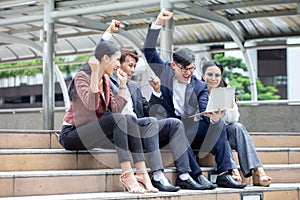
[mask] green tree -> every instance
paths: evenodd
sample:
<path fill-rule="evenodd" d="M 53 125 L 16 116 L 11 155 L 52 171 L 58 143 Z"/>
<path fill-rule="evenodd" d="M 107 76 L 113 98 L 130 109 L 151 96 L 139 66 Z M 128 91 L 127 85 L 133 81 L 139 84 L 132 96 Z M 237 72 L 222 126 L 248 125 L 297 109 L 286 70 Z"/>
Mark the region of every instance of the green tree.
<path fill-rule="evenodd" d="M 33 60 L 23 61 L 8 63 L 0 63 L 0 68 L 7 68 L 5 71 L 0 71 L 0 78 L 4 78 L 20 76 L 33 76 L 37 74 L 42 73 L 42 67 L 40 67 L 43 63 L 43 59 L 36 59 L 38 60 Z M 80 64 L 67 64 L 59 66 L 59 69 L 63 72 L 67 72 L 68 74 L 67 80 L 68 80 L 72 77 L 70 77 L 70 73 L 75 71 L 82 65 Z M 79 55 L 74 58 L 73 57 L 73 61 L 86 61 L 89 55 Z M 56 57 L 54 60 L 55 63 L 63 63 L 67 60 L 66 59 L 65 57 Z M 15 67 L 19 67 L 22 66 L 38 66 L 35 68 L 31 67 L 26 69 L 27 68 L 21 69 L 13 69 L 14 66 Z M 9 69 L 11 66 L 11 70 Z"/>
<path fill-rule="evenodd" d="M 237 87 L 236 88 L 236 93 L 239 100 L 251 100 L 251 96 L 250 81 L 248 76 L 244 75 L 247 71 L 247 67 L 242 61 L 242 59 L 237 58 L 229 56 L 224 57 L 222 54 L 217 54 L 214 56 L 214 60 L 219 62 L 225 67 L 224 74 L 225 77 L 228 78 L 229 85 Z M 276 94 L 279 91 L 273 86 L 264 86 L 262 82 L 257 77 L 256 81 L 257 89 L 257 96 L 258 100 L 275 100 L 280 99 L 280 96 Z M 236 70 L 237 68 L 241 70 Z"/>

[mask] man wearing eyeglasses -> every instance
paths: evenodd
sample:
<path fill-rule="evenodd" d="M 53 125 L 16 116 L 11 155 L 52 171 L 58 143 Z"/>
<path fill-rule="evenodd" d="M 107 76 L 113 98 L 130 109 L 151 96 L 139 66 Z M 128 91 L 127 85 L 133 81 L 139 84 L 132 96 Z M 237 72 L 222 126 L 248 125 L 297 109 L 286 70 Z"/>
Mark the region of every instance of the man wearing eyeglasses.
<path fill-rule="evenodd" d="M 164 23 L 173 17 L 173 12 L 161 11 L 156 20 L 156 22 L 151 24 L 148 30 L 144 45 L 144 53 L 148 63 L 156 75 L 160 78 L 160 82 L 155 80 L 154 78 L 149 81 L 155 92 L 151 97 L 150 102 L 152 106 L 152 111 L 157 118 L 170 117 L 178 118 L 182 120 L 185 126 L 187 136 L 193 149 L 199 150 L 212 153 L 215 157 L 217 165 L 217 172 L 218 174 L 216 182 L 219 187 L 236 188 L 244 188 L 247 184 L 240 184 L 233 179 L 229 171 L 236 167 L 231 165 L 231 150 L 227 138 L 223 120 L 219 120 L 225 111 L 220 110 L 215 113 L 207 113 L 200 119 L 192 118 L 188 117 L 196 113 L 205 111 L 207 105 L 208 99 L 207 85 L 202 81 L 196 78 L 193 74 L 195 67 L 195 59 L 194 52 L 188 48 L 178 48 L 173 54 L 173 60 L 165 62 L 162 60 L 156 49 L 157 39 L 161 28 Z M 190 155 L 190 166 L 193 172 L 199 171 L 191 175 L 198 182 L 198 177 L 202 172 L 198 164 L 193 162 Z"/>

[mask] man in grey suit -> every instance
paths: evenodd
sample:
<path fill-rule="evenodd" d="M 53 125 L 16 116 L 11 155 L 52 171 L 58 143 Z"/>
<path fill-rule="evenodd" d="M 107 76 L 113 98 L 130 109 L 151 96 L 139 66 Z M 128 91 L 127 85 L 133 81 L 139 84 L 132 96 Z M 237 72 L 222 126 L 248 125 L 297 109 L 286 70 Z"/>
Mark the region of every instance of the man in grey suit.
<path fill-rule="evenodd" d="M 152 180 L 152 185 L 162 191 L 176 191 L 180 188 L 196 190 L 214 189 L 217 186 L 208 181 L 204 175 L 200 174 L 202 182 L 198 183 L 189 175 L 190 168 L 189 165 L 189 159 L 188 152 L 193 153 L 190 147 L 187 139 L 185 135 L 182 122 L 175 118 L 165 118 L 167 119 L 157 120 L 159 131 L 156 138 L 153 136 L 149 137 L 144 135 L 143 142 L 146 152 L 152 152 L 168 145 L 172 152 L 176 168 L 179 175 L 176 182 L 177 187 L 172 185 L 163 174 L 163 168 L 155 171 L 151 170 L 153 175 Z M 138 124 L 142 127 L 147 126 L 147 122 L 149 119 L 150 108 L 147 99 L 143 96 L 139 85 L 135 82 L 131 80 L 134 73 L 138 57 L 137 53 L 133 50 L 125 49 L 121 50 L 120 68 L 127 74 L 128 80 L 127 85 L 128 89 L 126 98 L 128 102 L 122 113 L 136 116 Z M 118 29 L 114 26 L 119 21 L 113 21 L 108 29 L 103 35 L 101 40 L 107 40 L 112 36 L 110 35 Z M 116 95 L 118 88 L 118 79 L 114 75 L 110 77 L 111 79 L 111 89 Z M 162 158 L 150 158 L 148 162 L 157 162 L 157 165 L 162 165 Z M 150 153 L 148 157 L 152 157 Z"/>

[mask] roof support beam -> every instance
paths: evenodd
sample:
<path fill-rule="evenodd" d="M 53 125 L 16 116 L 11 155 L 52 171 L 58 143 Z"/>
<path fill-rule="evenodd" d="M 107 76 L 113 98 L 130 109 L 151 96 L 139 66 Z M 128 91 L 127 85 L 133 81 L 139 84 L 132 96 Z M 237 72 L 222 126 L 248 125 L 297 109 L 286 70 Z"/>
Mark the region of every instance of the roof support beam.
<path fill-rule="evenodd" d="M 42 0 L 15 0 L 13 1 L 5 2 L 1 2 L 0 5 L 0 9 L 7 8 L 15 7 L 18 6 L 31 5 L 35 4 L 40 1 Z"/>
<path fill-rule="evenodd" d="M 148 19 L 155 18 L 157 16 L 157 12 L 153 12 L 149 13 L 141 13 L 129 15 L 119 16 L 116 18 L 121 22 L 129 20 L 134 20 L 141 19 L 150 18 Z M 115 19 L 115 17 L 105 17 L 105 22 L 109 22 L 113 19 Z"/>
<path fill-rule="evenodd" d="M 42 15 L 34 15 L 32 16 L 24 16 L 16 18 L 6 19 L 1 19 L 0 22 L 0 26 L 10 25 L 15 24 L 21 24 L 33 22 L 39 21 L 43 20 L 44 16 Z"/>
<path fill-rule="evenodd" d="M 91 14 L 105 12 L 110 12 L 123 10 L 128 9 L 138 9 L 148 7 L 158 6 L 160 1 L 158 0 L 153 0 L 149 1 L 138 1 L 127 3 L 129 2 L 124 2 L 111 4 L 101 5 L 93 7 L 88 7 L 75 9 L 58 11 L 52 11 L 50 15 L 53 19 L 72 16 L 77 15 Z"/>
<path fill-rule="evenodd" d="M 186 3 L 190 5 L 190 9 L 176 9 L 176 6 L 174 10 L 183 14 L 187 14 L 193 17 L 204 21 L 217 23 L 221 26 L 225 27 L 229 32 L 233 39 L 238 45 L 238 46 L 242 48 L 243 47 L 244 39 L 239 30 L 227 19 L 226 18 L 216 14 L 214 12 L 210 11 L 207 9 L 196 5 L 192 3 Z"/>
<path fill-rule="evenodd" d="M 68 23 L 73 27 L 80 27 L 87 28 L 93 30 L 105 31 L 107 29 L 108 25 L 104 23 L 94 20 L 89 19 L 84 17 L 78 16 L 73 16 L 71 17 L 79 21 L 75 23 Z"/>
<path fill-rule="evenodd" d="M 109 25 L 95 20 L 91 20 L 83 17 L 78 16 L 74 16 L 71 18 L 74 18 L 80 21 L 80 23 L 72 24 L 74 23 L 67 23 L 58 21 L 55 23 L 60 24 L 68 25 L 73 27 L 88 28 L 86 29 L 96 30 L 104 32 L 108 27 Z M 142 49 L 141 41 L 139 41 L 133 36 L 126 31 L 125 31 L 121 29 L 115 34 L 118 34 L 122 36 L 127 40 L 131 42 L 133 45 L 134 46 L 140 50 Z M 100 34 L 99 37 L 100 39 Z"/>
<path fill-rule="evenodd" d="M 107 2 L 107 0 L 78 0 L 74 1 L 60 1 L 56 2 L 56 5 L 58 8 L 63 7 L 74 6 L 78 6 L 78 5 L 80 6 L 84 4 L 90 4 Z"/>
<path fill-rule="evenodd" d="M 13 43 L 11 44 L 17 43 L 26 45 L 32 48 L 33 48 L 33 49 L 38 55 L 42 56 L 42 47 L 36 43 L 29 40 L 25 40 L 24 38 L 20 38 L 20 37 L 13 36 L 9 34 L 4 33 L 0 33 L 0 41 L 5 41 L 7 43 Z"/>
<path fill-rule="evenodd" d="M 43 42 L 43 97 L 42 101 L 43 109 L 43 129 L 48 130 L 54 129 L 54 109 L 55 105 L 54 94 L 54 52 L 54 20 L 50 18 L 50 14 L 54 9 L 54 0 L 49 0 L 44 2 L 44 32 L 46 37 Z"/>
<path fill-rule="evenodd" d="M 31 7 L 26 7 L 18 9 L 5 10 L 1 10 L 1 14 L 4 15 L 11 15 L 23 13 L 30 12 L 41 11 L 43 10 L 43 6 L 33 6 Z"/>
<path fill-rule="evenodd" d="M 216 14 L 213 12 L 205 8 L 196 5 L 192 3 L 186 3 L 190 5 L 190 9 L 185 9 L 181 10 L 175 8 L 177 12 L 188 14 L 193 17 L 206 21 L 210 22 L 217 23 L 227 29 L 229 33 L 238 46 L 241 50 L 245 59 L 246 64 L 248 69 L 250 82 L 251 92 L 251 99 L 256 101 L 257 99 L 257 93 L 256 82 L 255 73 L 250 59 L 245 48 L 244 47 L 244 39 L 239 30 L 226 18 Z"/>
<path fill-rule="evenodd" d="M 208 9 L 214 11 L 218 10 L 235 9 L 249 7 L 264 6 L 280 4 L 286 4 L 295 3 L 299 3 L 299 0 L 263 0 L 256 0 L 252 1 L 248 1 L 246 2 L 244 1 L 240 2 L 230 3 L 215 5 L 207 6 Z"/>
<path fill-rule="evenodd" d="M 238 15 L 232 16 L 228 15 L 227 18 L 232 21 L 235 20 L 240 20 L 249 19 L 260 18 L 269 17 L 267 18 L 274 17 L 287 16 L 291 16 L 298 15 L 297 10 L 295 9 L 293 10 L 278 11 L 270 12 L 250 13 Z"/>
<path fill-rule="evenodd" d="M 164 60 L 170 60 L 172 55 L 173 34 L 174 26 L 174 20 L 172 17 L 171 19 L 166 22 L 165 21 L 164 27 L 161 32 L 160 45 L 160 51 L 161 55 Z M 174 5 L 167 0 L 161 0 L 160 6 L 161 10 L 165 10 L 173 12 Z"/>

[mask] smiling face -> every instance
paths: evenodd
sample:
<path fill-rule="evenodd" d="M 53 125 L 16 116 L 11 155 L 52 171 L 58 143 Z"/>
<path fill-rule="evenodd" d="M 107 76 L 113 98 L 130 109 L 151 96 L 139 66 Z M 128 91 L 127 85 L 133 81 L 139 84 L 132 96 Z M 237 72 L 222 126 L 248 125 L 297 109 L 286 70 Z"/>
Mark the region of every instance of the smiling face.
<path fill-rule="evenodd" d="M 105 59 L 106 64 L 105 69 L 105 73 L 110 76 L 113 74 L 115 68 L 116 69 L 120 67 L 120 61 L 121 53 L 122 52 L 118 51 L 116 52 L 112 55 L 109 57 L 108 55 Z"/>
<path fill-rule="evenodd" d="M 131 81 L 136 68 L 136 59 L 129 55 L 128 54 L 125 58 L 124 62 L 122 62 L 121 67 L 120 66 L 121 70 L 123 70 L 127 75 L 128 81 Z"/>
<path fill-rule="evenodd" d="M 190 64 L 184 67 L 180 64 L 175 62 L 172 62 L 172 68 L 174 69 L 175 75 L 176 80 L 180 83 L 185 83 L 185 84 L 189 83 L 192 75 L 193 75 L 195 68 L 195 66 L 193 62 Z"/>
<path fill-rule="evenodd" d="M 212 88 L 217 88 L 219 85 L 222 79 L 222 76 L 220 68 L 214 65 L 214 66 L 207 67 L 205 71 L 202 75 L 203 80 L 207 83 L 208 88 L 209 92 Z"/>

